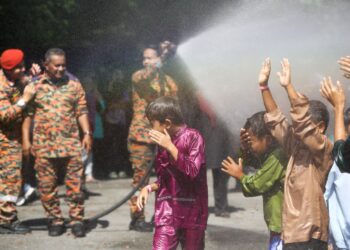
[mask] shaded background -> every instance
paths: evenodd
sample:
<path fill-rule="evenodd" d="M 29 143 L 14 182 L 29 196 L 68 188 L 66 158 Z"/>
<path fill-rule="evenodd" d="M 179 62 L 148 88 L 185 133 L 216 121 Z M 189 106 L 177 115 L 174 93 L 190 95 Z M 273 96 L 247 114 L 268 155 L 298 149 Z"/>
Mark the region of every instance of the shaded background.
<path fill-rule="evenodd" d="M 139 63 L 141 48 L 149 43 L 157 43 L 162 40 L 167 39 L 179 43 L 196 34 L 203 26 L 204 21 L 210 19 L 211 15 L 225 3 L 230 3 L 236 1 L 220 0 L 215 1 L 205 0 L 100 0 L 29 0 L 23 1 L 17 0 L 7 1 L 0 2 L 0 17 L 1 27 L 0 46 L 1 50 L 12 47 L 18 47 L 25 51 L 28 63 L 40 60 L 47 49 L 51 47 L 61 47 L 67 51 L 69 68 L 74 72 L 82 67 L 98 67 L 102 65 L 112 65 L 116 67 L 127 67 L 128 71 Z"/>
<path fill-rule="evenodd" d="M 141 66 L 141 51 L 144 46 L 151 43 L 158 43 L 163 40 L 170 40 L 183 47 L 179 56 L 166 65 L 165 71 L 176 79 L 180 86 L 180 95 L 187 99 L 189 110 L 185 110 L 186 115 L 193 120 L 198 120 L 193 114 L 193 99 L 191 94 L 194 88 L 201 89 L 204 95 L 213 105 L 234 133 L 239 130 L 248 116 L 262 108 L 260 94 L 255 85 L 261 61 L 267 56 L 271 56 L 273 60 L 272 87 L 280 90 L 274 73 L 279 69 L 279 61 L 282 56 L 288 56 L 291 60 L 297 81 L 304 90 L 313 98 L 320 99 L 318 91 L 320 78 L 325 74 L 340 76 L 336 60 L 348 51 L 348 30 L 350 2 L 343 0 L 266 0 L 262 1 L 246 0 L 67 0 L 56 1 L 51 0 L 7 0 L 0 3 L 1 34 L 0 39 L 0 50 L 12 47 L 22 48 L 26 54 L 27 65 L 33 62 L 40 62 L 46 50 L 51 47 L 61 47 L 67 52 L 68 69 L 79 76 L 89 71 L 97 72 L 98 86 L 101 92 L 106 92 L 106 86 L 112 70 L 119 68 L 125 73 L 125 79 L 130 82 L 130 75 Z M 284 94 L 277 93 L 277 100 L 285 107 L 289 107 Z M 243 99 L 247 105 L 241 105 L 242 92 L 252 94 Z M 232 113 L 232 107 L 241 107 Z M 231 114 L 228 120 L 226 113 Z"/>

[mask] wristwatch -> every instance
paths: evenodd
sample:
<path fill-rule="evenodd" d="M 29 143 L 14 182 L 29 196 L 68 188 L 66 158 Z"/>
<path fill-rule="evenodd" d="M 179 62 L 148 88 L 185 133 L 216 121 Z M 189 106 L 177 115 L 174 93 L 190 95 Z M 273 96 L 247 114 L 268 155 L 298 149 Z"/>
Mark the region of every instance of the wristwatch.
<path fill-rule="evenodd" d="M 20 108 L 24 108 L 26 105 L 26 101 L 25 103 L 24 99 L 20 98 L 17 102 L 16 105 L 20 107 Z"/>
<path fill-rule="evenodd" d="M 84 131 L 84 134 L 87 135 L 91 135 L 93 134 L 89 131 Z"/>

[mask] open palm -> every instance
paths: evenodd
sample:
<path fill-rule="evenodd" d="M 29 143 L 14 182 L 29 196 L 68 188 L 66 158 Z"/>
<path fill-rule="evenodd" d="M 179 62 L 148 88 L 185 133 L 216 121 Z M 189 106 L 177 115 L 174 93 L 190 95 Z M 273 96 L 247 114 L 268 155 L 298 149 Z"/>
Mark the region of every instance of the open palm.
<path fill-rule="evenodd" d="M 282 62 L 281 60 L 282 72 L 277 72 L 278 78 L 279 76 L 281 86 L 285 87 L 289 85 L 291 82 L 291 71 L 289 62 L 287 58 L 283 58 Z"/>
<path fill-rule="evenodd" d="M 270 58 L 266 58 L 262 65 L 262 67 L 259 74 L 259 85 L 262 86 L 266 86 L 268 82 L 271 70 L 271 63 Z"/>

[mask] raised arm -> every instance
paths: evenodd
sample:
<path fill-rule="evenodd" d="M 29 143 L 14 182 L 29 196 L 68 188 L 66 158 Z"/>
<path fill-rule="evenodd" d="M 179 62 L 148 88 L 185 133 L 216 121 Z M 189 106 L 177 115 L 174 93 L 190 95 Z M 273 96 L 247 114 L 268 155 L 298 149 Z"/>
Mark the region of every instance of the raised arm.
<path fill-rule="evenodd" d="M 346 56 L 341 58 L 340 59 L 338 62 L 340 66 L 340 68 L 343 72 L 344 77 L 348 78 L 349 80 L 350 78 L 350 56 Z"/>
<path fill-rule="evenodd" d="M 324 79 L 321 81 L 321 87 L 320 91 L 323 97 L 333 106 L 334 112 L 335 125 L 334 130 L 334 141 L 343 140 L 347 139 L 346 138 L 346 133 L 344 121 L 345 94 L 342 86 L 338 80 L 337 82 L 337 86 L 334 86 L 330 77 L 326 78 L 322 78 Z"/>
<path fill-rule="evenodd" d="M 293 99 L 294 100 L 298 98 L 298 94 L 295 89 L 293 85 L 291 83 L 291 69 L 290 64 L 287 58 L 283 58 L 282 62 L 281 60 L 282 71 L 277 73 L 278 76 L 280 81 L 281 86 L 284 87 L 287 93 L 289 100 L 292 106 Z"/>
<path fill-rule="evenodd" d="M 265 108 L 267 112 L 271 112 L 277 109 L 277 105 L 268 86 L 268 82 L 271 70 L 271 62 L 270 58 L 266 58 L 262 65 L 259 75 L 259 80 L 258 80 L 261 91 L 264 104 Z"/>
<path fill-rule="evenodd" d="M 350 172 L 348 157 L 349 153 L 348 144 L 349 136 L 346 142 L 346 131 L 344 121 L 344 116 L 345 96 L 343 88 L 338 80 L 337 85 L 338 86 L 334 86 L 330 77 L 324 78 L 321 82 L 321 93 L 324 98 L 333 106 L 334 112 L 335 125 L 334 130 L 334 147 L 332 152 L 332 156 L 337 165 L 341 172 Z"/>
<path fill-rule="evenodd" d="M 271 62 L 268 57 L 263 63 L 262 67 L 259 74 L 259 85 L 262 92 L 262 96 L 266 111 L 265 118 L 265 122 L 268 128 L 273 136 L 286 151 L 288 154 L 290 151 L 292 146 L 293 136 L 293 132 L 291 127 L 281 112 L 276 103 L 268 86 L 268 82 L 270 74 L 271 68 Z"/>

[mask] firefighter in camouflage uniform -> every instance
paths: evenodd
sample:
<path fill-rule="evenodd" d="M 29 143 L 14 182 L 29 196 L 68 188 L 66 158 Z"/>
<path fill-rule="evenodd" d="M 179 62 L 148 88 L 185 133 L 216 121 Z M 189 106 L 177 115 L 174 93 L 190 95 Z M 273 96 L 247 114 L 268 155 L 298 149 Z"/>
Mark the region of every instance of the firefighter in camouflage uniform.
<path fill-rule="evenodd" d="M 38 187 L 42 204 L 46 213 L 50 219 L 49 223 L 48 232 L 49 236 L 57 236 L 62 235 L 65 231 L 64 218 L 60 209 L 60 204 L 58 196 L 57 179 L 57 174 L 60 168 L 65 168 L 65 174 L 66 198 L 69 208 L 70 224 L 73 235 L 77 237 L 85 237 L 85 227 L 83 222 L 84 210 L 84 199 L 82 191 L 83 171 L 83 167 L 81 151 L 83 146 L 89 153 L 92 142 L 88 119 L 88 112 L 86 103 L 85 94 L 80 82 L 70 79 L 66 72 L 66 57 L 64 51 L 58 48 L 48 49 L 45 55 L 45 72 L 39 79 L 29 84 L 29 86 L 35 86 L 36 92 L 36 96 L 30 103 L 28 107 L 28 112 L 23 124 L 23 150 L 27 152 L 31 148 L 31 152 L 36 158 L 34 167 L 37 173 Z M 33 143 L 30 142 L 30 126 L 33 120 Z M 84 134 L 82 142 L 80 141 L 78 123 Z"/>
<path fill-rule="evenodd" d="M 22 161 L 21 135 L 22 113 L 27 103 L 32 99 L 35 91 L 33 87 L 26 87 L 23 93 L 26 81 L 24 61 L 24 53 L 18 49 L 8 49 L 3 52 L 0 58 L 0 64 L 2 69 L 0 71 L 0 234 L 11 234 L 9 233 L 23 234 L 30 232 L 30 228 L 20 223 L 17 217 L 16 202 L 20 192 L 22 183 L 21 171 Z"/>
<path fill-rule="evenodd" d="M 169 48 L 172 44 L 168 42 L 163 42 L 160 47 L 151 45 L 143 50 L 143 64 L 144 68 L 136 72 L 132 76 L 132 84 L 133 116 L 129 130 L 128 143 L 128 147 L 130 154 L 130 160 L 134 172 L 132 186 L 138 186 L 146 171 L 152 165 L 155 155 L 155 146 L 151 141 L 147 132 L 151 129 L 150 123 L 145 115 L 145 111 L 149 103 L 162 96 L 177 96 L 177 86 L 173 79 L 161 70 L 162 62 L 166 57 Z M 145 222 L 144 210 L 139 212 L 136 204 L 137 196 L 133 196 L 129 201 L 131 216 L 131 222 L 129 228 L 131 230 L 146 232 L 152 231 L 152 225 Z M 147 179 L 144 185 L 149 184 Z"/>

